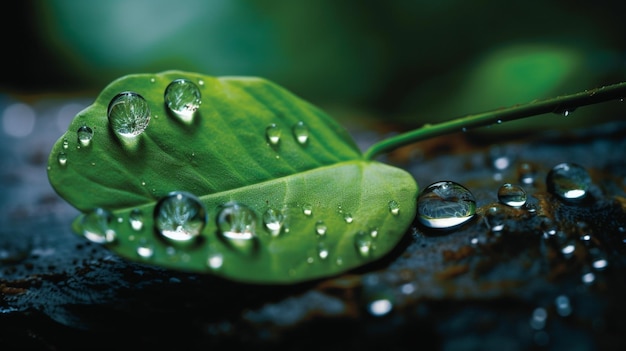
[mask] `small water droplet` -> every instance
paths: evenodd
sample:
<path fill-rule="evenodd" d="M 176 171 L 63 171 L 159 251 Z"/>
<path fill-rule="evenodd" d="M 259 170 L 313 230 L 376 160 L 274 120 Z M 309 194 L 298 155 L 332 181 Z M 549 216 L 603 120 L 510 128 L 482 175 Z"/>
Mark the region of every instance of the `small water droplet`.
<path fill-rule="evenodd" d="M 323 241 L 318 243 L 317 248 L 318 257 L 323 260 L 327 259 L 329 255 L 329 251 L 327 246 L 325 242 L 324 243 Z"/>
<path fill-rule="evenodd" d="M 143 258 L 148 259 L 154 256 L 154 248 L 146 239 L 142 239 L 137 247 L 136 251 L 139 256 Z"/>
<path fill-rule="evenodd" d="M 315 231 L 318 235 L 322 236 L 326 234 L 327 230 L 327 226 L 326 225 L 323 221 L 319 220 L 318 222 L 317 220 L 315 227 Z"/>
<path fill-rule="evenodd" d="M 521 183 L 525 185 L 533 185 L 535 182 L 535 180 L 537 173 L 536 169 L 531 164 L 527 163 L 521 163 L 518 168 L 518 178 L 520 182 Z"/>
<path fill-rule="evenodd" d="M 556 297 L 555 302 L 556 310 L 559 315 L 563 317 L 566 317 L 572 314 L 572 307 L 569 299 L 568 296 L 564 295 L 560 295 Z"/>
<path fill-rule="evenodd" d="M 397 201 L 393 200 L 392 200 L 388 203 L 388 207 L 391 214 L 395 216 L 399 215 L 400 207 Z"/>
<path fill-rule="evenodd" d="M 556 114 L 563 115 L 561 116 L 567 117 L 571 115 L 575 110 L 577 108 L 558 108 L 553 112 Z"/>
<path fill-rule="evenodd" d="M 175 191 L 160 199 L 155 207 L 154 214 L 155 226 L 158 233 L 170 242 L 175 243 L 182 243 L 189 242 L 198 237 L 205 226 L 207 221 L 206 211 L 203 205 L 197 197 L 192 194 L 185 192 Z"/>
<path fill-rule="evenodd" d="M 201 94 L 197 85 L 191 81 L 186 79 L 176 79 L 169 84 L 165 90 L 164 95 L 165 104 L 174 115 L 182 121 L 186 123 L 192 122 L 195 113 L 201 104 Z"/>
<path fill-rule="evenodd" d="M 590 271 L 584 271 L 581 276 L 581 281 L 586 285 L 590 285 L 594 283 L 596 279 L 595 273 L 594 273 Z"/>
<path fill-rule="evenodd" d="M 561 252 L 564 258 L 568 259 L 571 258 L 574 254 L 576 250 L 576 246 L 574 241 L 567 241 L 561 245 Z"/>
<path fill-rule="evenodd" d="M 231 202 L 222 206 L 218 214 L 217 221 L 219 235 L 228 243 L 233 247 L 248 251 L 253 249 L 256 244 L 256 214 L 249 208 L 242 204 Z"/>
<path fill-rule="evenodd" d="M 367 310 L 372 316 L 379 317 L 385 316 L 391 312 L 393 308 L 393 304 L 390 298 L 386 297 L 376 297 L 371 300 L 367 305 Z"/>
<path fill-rule="evenodd" d="M 62 144 L 63 149 L 68 149 L 69 145 L 69 142 L 67 138 L 64 138 Z"/>
<path fill-rule="evenodd" d="M 491 206 L 487 211 L 486 216 L 486 220 L 489 228 L 492 233 L 497 233 L 501 232 L 504 228 L 505 224 L 505 218 L 504 214 L 502 210 L 496 206 Z"/>
<path fill-rule="evenodd" d="M 548 316 L 546 309 L 541 307 L 537 307 L 533 312 L 530 321 L 530 325 L 533 329 L 538 330 L 540 330 L 544 328 L 546 324 Z"/>
<path fill-rule="evenodd" d="M 307 216 L 311 216 L 312 214 L 312 205 L 307 203 L 302 205 L 302 210 L 303 214 Z"/>
<path fill-rule="evenodd" d="M 116 233 L 112 226 L 114 218 L 111 212 L 102 208 L 97 208 L 85 214 L 81 220 L 82 235 L 92 242 L 100 244 L 111 243 L 116 240 Z"/>
<path fill-rule="evenodd" d="M 432 184 L 425 188 L 418 198 L 417 202 L 419 221 L 427 227 L 441 229 L 452 228 L 468 221 L 475 215 L 476 207 L 476 202 L 472 193 L 460 184 L 450 181 L 440 181 Z"/>
<path fill-rule="evenodd" d="M 129 222 L 131 226 L 132 229 L 136 231 L 140 231 L 143 227 L 144 220 L 143 216 L 143 212 L 140 209 L 136 208 L 130 212 L 129 217 Z"/>
<path fill-rule="evenodd" d="M 299 144 L 304 145 L 308 142 L 309 138 L 309 130 L 305 123 L 301 121 L 294 125 L 292 131 L 294 136 L 296 140 Z"/>
<path fill-rule="evenodd" d="M 363 257 L 369 257 L 373 254 L 374 246 L 374 240 L 368 233 L 363 231 L 358 231 L 354 236 L 354 243 L 358 253 Z"/>
<path fill-rule="evenodd" d="M 281 135 L 281 131 L 279 127 L 275 124 L 271 123 L 266 129 L 266 136 L 267 142 L 271 145 L 275 146 L 279 144 L 280 142 Z"/>
<path fill-rule="evenodd" d="M 566 201 L 573 201 L 580 200 L 586 197 L 589 188 L 591 183 L 591 179 L 589 174 L 586 169 L 579 165 L 572 163 L 561 163 L 552 168 L 548 174 L 546 182 L 549 191 Z"/>
<path fill-rule="evenodd" d="M 279 211 L 271 208 L 264 212 L 263 220 L 265 227 L 270 233 L 271 235 L 276 236 L 280 234 L 283 227 L 284 222 L 285 218 L 283 214 Z"/>
<path fill-rule="evenodd" d="M 497 195 L 500 202 L 505 205 L 518 208 L 525 205 L 527 198 L 526 192 L 519 186 L 508 183 L 504 183 L 499 189 Z"/>
<path fill-rule="evenodd" d="M 351 214 L 352 213 L 345 213 L 343 214 L 343 218 L 346 223 L 352 223 L 354 219 L 353 218 Z"/>
<path fill-rule="evenodd" d="M 212 269 L 216 270 L 221 268 L 223 266 L 224 260 L 223 254 L 219 252 L 213 252 L 208 255 L 207 260 L 207 266 Z"/>
<path fill-rule="evenodd" d="M 111 100 L 108 107 L 107 112 L 108 119 L 111 127 L 116 134 L 126 140 L 131 140 L 145 131 L 150 120 L 150 109 L 146 100 L 140 95 L 134 92 L 129 91 L 120 93 Z"/>
<path fill-rule="evenodd" d="M 86 126 L 81 126 L 77 131 L 77 135 L 79 143 L 83 146 L 89 146 L 89 145 L 94 134 L 92 129 L 90 127 Z"/>
<path fill-rule="evenodd" d="M 59 165 L 64 166 L 66 165 L 67 161 L 67 154 L 64 152 L 59 152 L 57 156 L 57 158 Z"/>

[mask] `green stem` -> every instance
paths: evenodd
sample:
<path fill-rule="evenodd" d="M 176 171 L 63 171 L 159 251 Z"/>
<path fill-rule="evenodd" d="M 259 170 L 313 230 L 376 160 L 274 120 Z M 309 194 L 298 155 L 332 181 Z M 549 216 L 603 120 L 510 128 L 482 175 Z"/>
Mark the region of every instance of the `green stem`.
<path fill-rule="evenodd" d="M 427 124 L 420 128 L 374 143 L 364 154 L 364 159 L 371 160 L 383 153 L 388 152 L 403 146 L 434 137 L 463 131 L 473 128 L 491 125 L 546 113 L 553 113 L 566 114 L 579 107 L 617 99 L 623 99 L 626 95 L 626 82 L 620 83 L 587 91 L 524 104 L 520 104 L 487 112 L 472 115 L 432 125 Z"/>

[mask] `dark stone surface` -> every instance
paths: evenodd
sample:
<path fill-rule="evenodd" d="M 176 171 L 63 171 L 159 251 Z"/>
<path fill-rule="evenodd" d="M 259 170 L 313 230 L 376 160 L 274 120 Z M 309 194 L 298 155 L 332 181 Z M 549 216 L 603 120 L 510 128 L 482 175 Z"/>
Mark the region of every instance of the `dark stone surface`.
<path fill-rule="evenodd" d="M 257 350 L 293 349 L 302 350 L 403 350 L 426 349 L 451 350 L 625 350 L 626 276 L 626 123 L 616 122 L 582 130 L 543 133 L 496 139 L 472 132 L 433 139 L 392 153 L 384 161 L 410 170 L 422 188 L 438 180 L 453 180 L 470 189 L 477 199 L 478 215 L 458 229 L 439 233 L 415 223 L 395 251 L 376 263 L 336 277 L 290 286 L 264 286 L 235 283 L 211 276 L 175 272 L 126 261 L 72 233 L 70 223 L 78 213 L 55 194 L 45 177 L 48 151 L 67 123 L 63 108 L 80 108 L 81 101 L 69 107 L 64 100 L 43 100 L 30 105 L 36 118 L 33 131 L 22 137 L 3 135 L 0 145 L 0 191 L 0 349 L 5 350 L 27 348 L 51 350 L 133 347 L 143 349 L 225 349 L 242 346 Z M 587 201 L 580 203 L 564 203 L 546 190 L 545 178 L 551 167 L 562 162 L 574 162 L 584 166 L 593 178 Z M 518 183 L 523 163 L 532 166 L 536 176 L 533 185 L 523 185 L 536 212 L 499 205 L 496 191 L 503 182 Z M 505 229 L 497 233 L 487 224 L 490 206 L 499 207 Z M 371 307 L 376 301 L 391 304 L 391 311 L 375 313 Z M 373 135 L 371 131 L 354 131 L 358 141 L 366 144 Z M 509 165 L 499 170 L 492 163 L 500 156 L 508 159 Z M 601 257 L 608 262 L 606 268 L 592 265 Z M 2 109 L 13 102 L 6 99 L 0 101 Z"/>

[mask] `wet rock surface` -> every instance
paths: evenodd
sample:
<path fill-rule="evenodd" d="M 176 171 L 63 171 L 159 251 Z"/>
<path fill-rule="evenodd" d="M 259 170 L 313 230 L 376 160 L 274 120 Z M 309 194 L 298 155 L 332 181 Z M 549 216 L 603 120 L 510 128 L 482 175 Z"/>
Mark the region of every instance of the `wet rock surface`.
<path fill-rule="evenodd" d="M 248 347 L 257 349 L 342 350 L 349 348 L 399 350 L 422 348 L 449 350 L 505 349 L 510 350 L 624 350 L 626 277 L 626 124 L 620 121 L 568 132 L 552 131 L 493 140 L 472 132 L 437 138 L 398 150 L 382 160 L 411 171 L 422 190 L 436 181 L 454 181 L 471 191 L 476 201 L 476 213 L 469 221 L 449 230 L 433 229 L 416 220 L 397 249 L 382 260 L 337 277 L 288 286 L 264 286 L 235 283 L 215 277 L 171 271 L 127 261 L 71 232 L 70 223 L 79 213 L 56 195 L 47 182 L 45 166 L 48 152 L 58 136 L 56 116 L 61 104 L 48 102 L 35 106 L 38 118 L 31 133 L 22 137 L 7 136 L 1 141 L 0 264 L 0 348 L 5 349 L 30 348 L 52 350 L 127 347 L 143 348 L 217 349 Z M 546 181 L 551 168 L 565 162 L 578 163 L 590 174 L 584 199 L 569 201 L 558 196 Z M 498 190 L 505 183 L 518 184 L 528 196 L 525 204 L 517 208 L 499 202 Z M 371 133 L 356 132 L 357 141 L 369 138 Z"/>

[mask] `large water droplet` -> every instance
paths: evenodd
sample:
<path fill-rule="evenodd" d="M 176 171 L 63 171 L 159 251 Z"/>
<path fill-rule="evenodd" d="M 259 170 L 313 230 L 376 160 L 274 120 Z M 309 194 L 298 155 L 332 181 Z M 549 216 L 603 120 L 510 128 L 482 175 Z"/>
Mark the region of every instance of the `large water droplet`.
<path fill-rule="evenodd" d="M 77 136 L 79 143 L 83 146 L 87 146 L 90 144 L 91 140 L 93 137 L 93 131 L 90 127 L 86 126 L 81 126 L 77 131 Z"/>
<path fill-rule="evenodd" d="M 182 121 L 189 124 L 193 119 L 195 113 L 201 104 L 201 94 L 197 85 L 191 81 L 186 79 L 176 79 L 169 84 L 164 93 L 164 99 L 166 105 L 172 113 Z"/>
<path fill-rule="evenodd" d="M 279 127 L 275 124 L 270 124 L 266 129 L 266 136 L 267 142 L 271 145 L 278 145 L 280 142 L 281 135 L 281 131 Z"/>
<path fill-rule="evenodd" d="M 519 186 L 508 183 L 501 185 L 498 191 L 497 195 L 500 202 L 505 205 L 518 208 L 525 205 L 527 198 L 526 192 Z"/>
<path fill-rule="evenodd" d="M 276 236 L 280 234 L 284 224 L 285 217 L 280 211 L 270 208 L 264 213 L 263 217 L 263 221 L 266 229 L 274 236 Z"/>
<path fill-rule="evenodd" d="M 206 211 L 203 205 L 197 197 L 190 193 L 177 191 L 169 194 L 160 200 L 155 207 L 154 214 L 155 226 L 159 234 L 171 242 L 176 243 L 181 243 L 188 242 L 199 236 L 207 221 Z"/>
<path fill-rule="evenodd" d="M 301 121 L 294 125 L 292 131 L 294 136 L 296 140 L 299 144 L 303 145 L 307 143 L 309 139 L 309 130 L 305 123 Z"/>
<path fill-rule="evenodd" d="M 232 202 L 223 205 L 218 214 L 217 221 L 219 235 L 228 243 L 237 248 L 247 250 L 253 249 L 256 244 L 256 214 L 249 208 L 242 204 Z"/>
<path fill-rule="evenodd" d="M 134 92 L 122 92 L 117 95 L 110 101 L 107 112 L 108 119 L 111 127 L 116 134 L 121 137 L 127 139 L 131 139 L 144 132 L 147 127 L 150 120 L 150 109 L 146 100 L 140 95 Z"/>
<path fill-rule="evenodd" d="M 92 242 L 100 244 L 111 243 L 116 240 L 116 233 L 112 226 L 114 218 L 111 212 L 102 208 L 97 208 L 85 214 L 81 221 L 81 227 L 83 236 Z"/>
<path fill-rule="evenodd" d="M 427 227 L 440 229 L 451 228 L 466 222 L 474 216 L 476 208 L 475 198 L 471 192 L 460 184 L 450 181 L 442 181 L 431 184 L 423 190 L 419 197 L 417 204 L 419 221 Z"/>
<path fill-rule="evenodd" d="M 587 194 L 591 181 L 590 176 L 586 169 L 579 165 L 572 163 L 561 163 L 552 168 L 550 172 L 548 173 L 546 182 L 549 191 L 564 200 L 573 201 L 584 199 Z"/>

